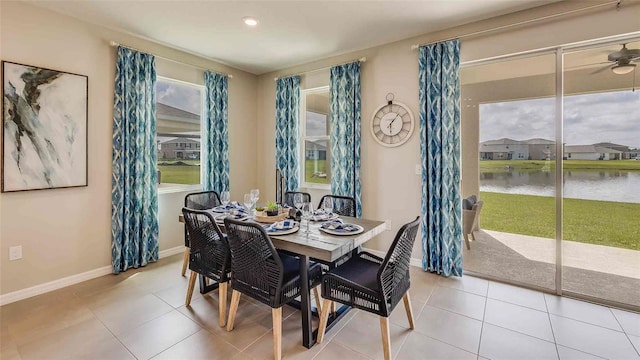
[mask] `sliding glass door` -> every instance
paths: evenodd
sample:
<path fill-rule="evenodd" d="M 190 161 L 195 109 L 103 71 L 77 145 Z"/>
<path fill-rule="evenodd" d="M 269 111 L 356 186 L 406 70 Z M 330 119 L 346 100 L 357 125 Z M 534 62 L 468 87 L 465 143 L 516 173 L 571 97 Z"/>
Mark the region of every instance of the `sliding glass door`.
<path fill-rule="evenodd" d="M 563 291 L 627 305 L 640 306 L 640 91 L 634 88 L 634 82 L 639 79 L 638 71 L 629 66 L 630 72 L 617 74 L 612 70 L 613 63 L 606 58 L 624 57 L 623 42 L 566 53 L 564 59 L 564 159 L 563 163 L 564 185 L 563 228 L 562 248 L 563 252 L 562 285 Z M 640 41 L 626 43 L 626 49 L 640 49 Z"/>
<path fill-rule="evenodd" d="M 479 200 L 483 202 L 478 231 L 474 231 L 470 247 L 464 251 L 464 270 L 502 280 L 555 291 L 556 255 L 555 235 L 556 231 L 555 202 L 556 183 L 555 168 L 555 120 L 556 114 L 555 53 L 540 55 L 466 67 L 461 70 L 462 90 L 463 152 L 478 154 L 463 162 L 463 178 L 478 176 Z M 466 196 L 475 195 L 474 184 L 467 182 L 462 186 Z M 479 139 L 469 138 L 476 123 Z M 479 173 L 473 174 L 475 161 L 479 161 Z"/>
<path fill-rule="evenodd" d="M 464 269 L 470 273 L 634 309 L 640 309 L 640 89 L 640 70 L 635 68 L 640 39 L 634 38 L 548 50 L 530 54 L 464 64 L 461 70 L 463 157 L 463 192 L 465 196 L 477 194 L 484 204 L 477 229 L 473 232 L 475 239 L 464 252 Z"/>

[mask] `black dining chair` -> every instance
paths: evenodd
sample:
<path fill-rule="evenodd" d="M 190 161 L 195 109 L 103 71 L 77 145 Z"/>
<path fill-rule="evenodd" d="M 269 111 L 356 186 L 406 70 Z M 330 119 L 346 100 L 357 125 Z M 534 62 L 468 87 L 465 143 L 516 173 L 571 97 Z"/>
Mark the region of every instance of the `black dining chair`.
<path fill-rule="evenodd" d="M 385 360 L 390 359 L 390 349 L 389 316 L 402 298 L 403 300 L 410 328 L 414 330 L 414 322 L 409 294 L 410 282 L 410 259 L 420 219 L 418 216 L 415 220 L 401 227 L 384 259 L 366 252 L 359 253 L 340 266 L 333 269 L 323 276 L 322 285 L 322 293 L 323 301 L 318 332 L 317 342 L 322 343 L 331 306 L 334 301 L 348 305 L 380 316 L 380 322 L 384 355 Z"/>
<path fill-rule="evenodd" d="M 356 203 L 353 197 L 334 195 L 324 195 L 321 199 L 318 205 L 318 209 L 324 208 L 325 201 L 331 201 L 332 203 L 333 212 L 340 215 L 345 216 L 356 217 Z"/>
<path fill-rule="evenodd" d="M 219 306 L 219 324 L 222 328 L 226 323 L 227 284 L 228 284 L 231 262 L 231 255 L 226 237 L 220 230 L 214 219 L 212 214 L 206 211 L 183 208 L 182 211 L 191 246 L 189 264 L 190 273 L 189 284 L 186 297 L 185 306 L 189 306 L 191 301 L 197 275 L 199 274 L 218 282 Z"/>
<path fill-rule="evenodd" d="M 191 209 L 200 210 L 210 209 L 215 207 L 221 205 L 219 194 L 215 191 L 203 191 L 205 192 L 190 193 L 185 196 L 184 206 Z M 189 261 L 190 246 L 186 226 L 185 228 L 184 235 L 185 243 L 185 250 L 183 260 L 183 264 L 181 272 L 181 276 L 185 276 L 187 265 Z"/>
<path fill-rule="evenodd" d="M 235 318 L 241 294 L 244 294 L 272 308 L 272 315 L 274 338 L 274 359 L 281 359 L 282 317 L 282 306 L 300 296 L 301 282 L 299 274 L 299 258 L 277 251 L 262 225 L 255 223 L 238 221 L 226 218 L 224 222 L 226 228 L 231 255 L 231 286 L 233 290 L 227 325 L 227 331 L 233 330 Z M 321 278 L 321 269 L 319 264 L 310 263 L 308 272 L 309 278 L 301 281 L 309 281 L 309 289 L 319 285 Z"/>
<path fill-rule="evenodd" d="M 311 202 L 311 196 L 308 192 L 304 192 L 289 191 L 285 193 L 284 198 L 284 204 L 285 204 L 291 207 L 295 207 L 294 202 L 294 198 L 296 194 L 302 194 L 303 200 L 303 202 Z"/>

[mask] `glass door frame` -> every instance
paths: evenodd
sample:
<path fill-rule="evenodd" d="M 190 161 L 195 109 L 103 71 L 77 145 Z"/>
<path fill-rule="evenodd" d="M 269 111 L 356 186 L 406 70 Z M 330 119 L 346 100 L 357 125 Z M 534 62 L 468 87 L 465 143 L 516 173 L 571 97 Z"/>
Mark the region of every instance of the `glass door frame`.
<path fill-rule="evenodd" d="M 555 263 L 556 267 L 555 276 L 555 294 L 619 308 L 640 312 L 640 307 L 569 291 L 563 289 L 563 211 L 564 189 L 563 162 L 564 149 L 563 144 L 564 112 L 564 54 L 590 49 L 601 46 L 618 45 L 622 42 L 631 42 L 640 41 L 640 31 L 630 33 L 563 45 L 503 55 L 484 59 L 461 62 L 461 68 L 529 57 L 544 55 L 555 54 L 556 59 L 555 68 L 555 148 L 556 152 L 555 171 L 555 207 L 556 211 L 555 218 L 556 222 L 555 235 L 556 254 Z M 490 280 L 508 283 L 540 291 L 550 293 L 549 289 L 542 288 L 534 285 L 506 280 L 484 275 L 480 273 L 464 270 L 465 273 Z"/>

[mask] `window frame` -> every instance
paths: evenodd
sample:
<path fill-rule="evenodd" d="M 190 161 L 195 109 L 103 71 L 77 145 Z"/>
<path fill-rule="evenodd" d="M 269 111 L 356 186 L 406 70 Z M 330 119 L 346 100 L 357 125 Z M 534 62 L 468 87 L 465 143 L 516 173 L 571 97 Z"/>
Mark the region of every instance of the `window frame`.
<path fill-rule="evenodd" d="M 300 183 L 299 188 L 330 190 L 331 186 L 330 178 L 328 184 L 312 183 L 306 182 L 306 165 L 305 161 L 306 157 L 306 140 L 326 140 L 328 145 L 327 148 L 328 153 L 330 150 L 330 133 L 325 136 L 306 136 L 306 121 L 307 103 L 306 99 L 308 95 L 323 93 L 329 93 L 329 85 L 319 87 L 301 90 L 300 109 L 299 144 L 299 173 Z M 330 122 L 330 114 L 324 114 L 319 112 L 315 112 L 327 116 L 327 121 Z M 332 159 L 328 156 L 330 161 Z"/>
<path fill-rule="evenodd" d="M 202 164 L 205 155 L 203 151 L 203 146 L 199 146 L 200 156 L 200 180 L 199 184 L 183 184 L 161 183 L 157 183 L 157 188 L 158 194 L 175 193 L 189 191 L 202 191 L 203 187 L 203 177 Z M 204 85 L 189 82 L 168 77 L 159 75 L 157 75 L 157 81 L 172 82 L 184 86 L 194 87 L 200 91 L 201 112 L 200 115 L 200 139 L 203 140 L 203 127 L 205 115 L 205 105 L 206 89 Z M 176 150 L 182 150 L 179 146 L 176 142 Z M 158 158 L 156 160 L 156 170 L 157 168 Z M 156 138 L 158 133 L 156 128 Z M 156 105 L 157 103 L 157 97 L 156 99 Z"/>

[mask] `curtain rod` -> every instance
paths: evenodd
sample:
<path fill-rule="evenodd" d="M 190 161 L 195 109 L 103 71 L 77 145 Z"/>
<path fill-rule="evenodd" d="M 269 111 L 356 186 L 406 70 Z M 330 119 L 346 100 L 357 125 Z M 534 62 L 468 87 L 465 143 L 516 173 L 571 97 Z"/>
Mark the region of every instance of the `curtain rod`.
<path fill-rule="evenodd" d="M 411 50 L 416 50 L 420 47 L 423 46 L 451 40 L 476 36 L 491 32 L 507 29 L 513 27 L 534 23 L 540 21 L 554 18 L 588 10 L 605 6 L 616 4 L 616 11 L 621 7 L 623 0 L 614 0 L 609 2 L 588 6 L 583 8 L 571 10 L 560 13 L 548 15 L 536 18 L 500 26 L 488 29 L 471 32 L 456 36 L 435 41 L 431 41 L 427 43 L 411 45 Z"/>
<path fill-rule="evenodd" d="M 312 72 L 318 71 L 331 68 L 337 66 L 348 64 L 355 62 L 366 62 L 366 57 L 362 57 L 362 58 L 357 59 L 338 64 L 323 67 L 298 73 L 284 76 L 274 77 L 274 81 L 276 81 L 279 79 L 294 76 L 302 75 L 307 73 Z"/>
<path fill-rule="evenodd" d="M 161 56 L 153 54 L 152 53 L 153 56 L 166 60 L 180 64 L 186 65 L 202 70 L 208 71 L 222 75 L 228 76 L 228 78 L 233 78 L 233 74 L 220 73 L 222 72 L 215 71 L 195 65 L 188 63 Z M 110 41 L 109 44 L 113 47 L 121 46 L 132 50 L 144 53 L 148 53 L 148 52 L 129 46 L 121 44 L 118 43 L 114 41 Z"/>

